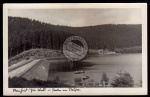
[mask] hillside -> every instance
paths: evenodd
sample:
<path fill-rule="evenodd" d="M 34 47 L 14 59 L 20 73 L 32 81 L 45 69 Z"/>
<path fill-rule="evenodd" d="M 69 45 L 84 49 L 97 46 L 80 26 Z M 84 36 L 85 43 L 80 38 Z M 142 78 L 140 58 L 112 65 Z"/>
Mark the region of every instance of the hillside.
<path fill-rule="evenodd" d="M 123 24 L 117 24 L 119 25 L 111 24 L 99 25 L 83 27 L 72 27 L 56 25 L 49 24 L 34 20 L 26 18 L 14 17 L 8 17 L 8 30 L 9 46 L 9 58 L 29 49 L 42 48 L 53 49 L 58 50 L 62 50 L 62 47 L 63 43 L 67 37 L 74 35 L 80 36 L 80 37 L 84 38 L 88 45 L 89 50 L 90 49 L 109 49 L 113 50 L 116 48 L 124 48 L 137 46 L 141 46 L 142 36 L 142 31 L 141 33 L 142 25 L 140 24 L 127 24 L 129 25 Z"/>

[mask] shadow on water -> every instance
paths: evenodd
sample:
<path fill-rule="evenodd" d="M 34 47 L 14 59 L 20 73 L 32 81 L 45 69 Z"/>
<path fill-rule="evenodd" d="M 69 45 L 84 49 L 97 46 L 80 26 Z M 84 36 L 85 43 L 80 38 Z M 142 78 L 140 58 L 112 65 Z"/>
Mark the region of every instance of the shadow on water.
<path fill-rule="evenodd" d="M 61 83 L 63 80 L 65 84 L 66 83 L 73 84 L 75 79 L 74 80 L 75 75 L 72 75 L 72 71 L 73 72 L 82 70 L 82 71 L 86 70 L 86 67 L 91 67 L 95 64 L 93 64 L 89 62 L 75 61 L 62 60 L 58 60 L 56 61 L 50 62 L 48 74 L 48 80 L 59 80 L 57 81 L 61 80 Z M 67 79 L 64 79 L 63 76 L 64 78 L 67 74 Z M 73 78 L 72 80 L 70 76 L 74 77 Z"/>
<path fill-rule="evenodd" d="M 57 60 L 59 61 L 50 62 L 49 72 L 50 71 L 64 72 L 73 71 L 80 70 L 85 68 L 86 67 L 90 67 L 94 65 L 95 64 L 93 64 L 89 62 L 75 61 L 61 60 Z"/>

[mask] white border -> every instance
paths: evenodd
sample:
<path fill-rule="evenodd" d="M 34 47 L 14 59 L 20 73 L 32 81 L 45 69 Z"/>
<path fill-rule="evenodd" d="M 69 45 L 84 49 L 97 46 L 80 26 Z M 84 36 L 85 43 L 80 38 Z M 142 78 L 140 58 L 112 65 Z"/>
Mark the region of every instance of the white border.
<path fill-rule="evenodd" d="M 145 3 L 132 3 L 128 4 L 122 3 L 112 3 L 114 4 L 106 3 L 100 3 L 102 4 L 96 3 L 98 4 L 94 3 L 84 3 L 86 4 L 81 3 L 71 4 L 73 3 L 65 4 L 66 3 L 61 4 L 57 3 L 58 4 L 35 4 L 37 3 L 29 4 L 17 4 L 13 3 L 15 4 L 3 4 L 3 21 L 4 19 L 3 26 L 3 95 L 147 95 L 147 4 Z M 72 91 L 66 92 L 49 92 L 47 91 L 43 92 L 39 92 L 29 93 L 31 92 L 21 94 L 19 93 L 14 93 L 11 88 L 8 88 L 8 9 L 60 9 L 76 9 L 80 8 L 84 9 L 89 8 L 127 8 L 140 8 L 142 11 L 142 81 L 143 85 L 142 88 L 78 88 L 82 91 L 76 92 L 70 92 Z"/>

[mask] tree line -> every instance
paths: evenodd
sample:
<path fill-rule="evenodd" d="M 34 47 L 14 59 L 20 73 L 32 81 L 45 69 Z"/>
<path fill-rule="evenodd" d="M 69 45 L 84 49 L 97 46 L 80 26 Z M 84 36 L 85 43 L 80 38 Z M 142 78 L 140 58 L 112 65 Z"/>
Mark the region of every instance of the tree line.
<path fill-rule="evenodd" d="M 104 48 L 110 49 L 121 48 L 137 46 L 141 46 L 142 39 L 142 34 L 141 30 L 142 26 L 141 24 L 117 24 L 119 25 L 113 24 L 97 25 L 93 26 L 79 27 L 72 27 L 66 26 L 54 25 L 42 22 L 32 19 L 17 17 L 8 17 L 8 43 L 9 57 L 14 56 L 26 50 L 32 49 L 35 48 L 42 48 L 55 49 L 62 50 L 62 45 L 66 38 L 76 35 L 81 37 L 84 38 L 88 45 L 89 50 L 90 49 L 106 49 Z"/>

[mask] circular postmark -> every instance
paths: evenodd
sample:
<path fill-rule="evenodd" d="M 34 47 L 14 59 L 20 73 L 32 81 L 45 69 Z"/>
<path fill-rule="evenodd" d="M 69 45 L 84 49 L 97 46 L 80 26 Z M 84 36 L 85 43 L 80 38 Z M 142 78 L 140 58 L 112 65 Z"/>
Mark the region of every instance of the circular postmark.
<path fill-rule="evenodd" d="M 63 52 L 66 57 L 70 60 L 74 61 L 78 61 L 84 58 L 87 53 L 88 47 L 86 41 L 82 38 L 78 36 L 72 36 L 68 38 L 67 38 L 63 44 Z"/>

